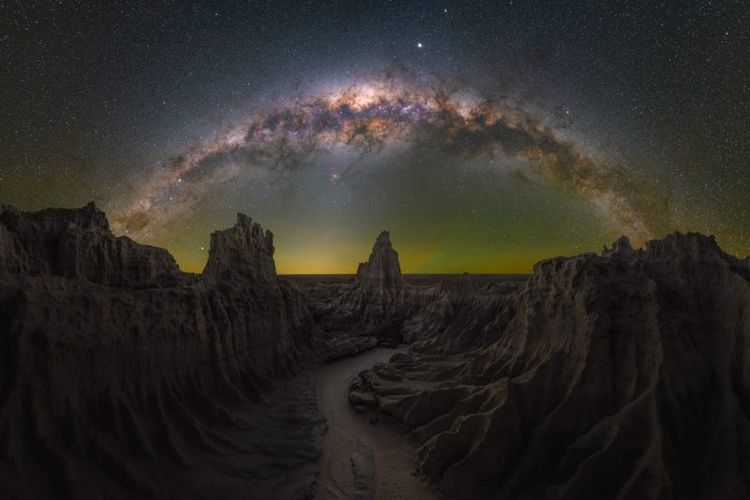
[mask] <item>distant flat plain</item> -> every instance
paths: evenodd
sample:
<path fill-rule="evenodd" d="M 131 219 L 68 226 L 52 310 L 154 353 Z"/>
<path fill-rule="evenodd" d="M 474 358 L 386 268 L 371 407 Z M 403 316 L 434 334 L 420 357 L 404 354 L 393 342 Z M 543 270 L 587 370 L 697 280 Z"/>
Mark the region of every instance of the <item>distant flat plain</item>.
<path fill-rule="evenodd" d="M 353 283 L 356 275 L 352 274 L 287 274 L 285 275 L 278 275 L 282 278 L 301 283 Z M 403 274 L 402 276 L 406 283 L 416 285 L 431 284 L 445 280 L 455 279 L 463 275 L 461 274 Z M 468 273 L 472 280 L 478 283 L 488 283 L 500 281 L 522 281 L 527 279 L 531 275 L 525 274 L 474 274 Z"/>

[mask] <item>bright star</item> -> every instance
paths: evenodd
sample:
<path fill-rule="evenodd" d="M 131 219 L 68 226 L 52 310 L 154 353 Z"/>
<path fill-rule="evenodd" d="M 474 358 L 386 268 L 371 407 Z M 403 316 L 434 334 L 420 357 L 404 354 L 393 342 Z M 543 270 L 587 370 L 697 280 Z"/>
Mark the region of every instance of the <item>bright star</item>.
<path fill-rule="evenodd" d="M 420 42 L 418 42 L 417 45 L 417 47 L 421 49 L 422 47 L 423 49 L 423 44 Z"/>

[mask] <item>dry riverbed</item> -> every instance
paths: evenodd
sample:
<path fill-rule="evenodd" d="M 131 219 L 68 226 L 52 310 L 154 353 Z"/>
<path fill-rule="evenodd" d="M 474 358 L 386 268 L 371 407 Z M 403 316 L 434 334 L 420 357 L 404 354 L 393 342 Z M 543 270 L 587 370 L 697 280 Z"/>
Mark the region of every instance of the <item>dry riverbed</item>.
<path fill-rule="evenodd" d="M 318 403 L 321 414 L 327 419 L 328 425 L 316 498 L 322 500 L 334 499 L 379 500 L 407 499 L 412 500 L 422 500 L 438 498 L 425 481 L 416 475 L 416 451 L 408 442 L 407 437 L 381 424 L 372 424 L 366 416 L 354 411 L 348 401 L 348 386 L 353 376 L 379 362 L 387 362 L 392 355 L 403 350 L 399 349 L 377 348 L 359 355 L 339 360 L 324 366 L 318 374 L 317 385 Z"/>

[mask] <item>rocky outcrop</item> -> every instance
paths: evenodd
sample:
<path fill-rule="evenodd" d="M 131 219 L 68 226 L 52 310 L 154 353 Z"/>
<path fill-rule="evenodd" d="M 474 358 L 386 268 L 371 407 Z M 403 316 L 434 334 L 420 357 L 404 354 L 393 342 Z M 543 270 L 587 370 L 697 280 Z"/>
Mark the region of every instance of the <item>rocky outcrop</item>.
<path fill-rule="evenodd" d="M 375 338 L 377 345 L 394 345 L 403 341 L 402 326 L 405 320 L 421 306 L 424 295 L 414 288 L 405 286 L 402 277 L 397 253 L 393 248 L 388 231 L 383 231 L 377 238 L 367 262 L 360 263 L 353 283 L 344 283 L 337 286 L 325 285 L 313 285 L 306 288 L 311 311 L 322 331 L 330 338 L 340 342 L 352 336 Z"/>
<path fill-rule="evenodd" d="M 384 294 L 397 292 L 403 285 L 400 266 L 397 252 L 393 249 L 389 231 L 383 231 L 377 238 L 367 262 L 360 263 L 357 270 L 355 281 L 359 290 L 369 294 Z"/>
<path fill-rule="evenodd" d="M 506 287 L 469 288 L 460 281 L 470 281 L 471 277 L 465 276 L 460 279 L 444 281 L 433 293 L 425 297 L 424 305 L 404 322 L 402 329 L 404 341 L 423 353 L 442 354 L 471 351 L 486 344 L 488 336 L 494 339 L 499 331 L 498 326 L 504 324 L 515 312 L 514 292 L 524 283 L 520 282 L 508 283 Z"/>
<path fill-rule="evenodd" d="M 297 287 L 275 277 L 272 236 L 240 214 L 236 227 L 212 235 L 211 257 L 203 277 L 180 274 L 169 253 L 112 235 L 104 214 L 91 205 L 79 210 L 47 210 L 30 215 L 5 206 L 0 215 L 0 471 L 0 483 L 7 498 L 129 498 L 145 496 L 164 498 L 237 498 L 304 497 L 314 482 L 325 422 L 317 413 L 314 388 L 309 377 L 293 378 L 315 360 L 319 349 L 314 328 Z"/>
<path fill-rule="evenodd" d="M 254 282 L 273 283 L 277 281 L 277 277 L 273 257 L 274 250 L 273 241 L 273 235 L 268 229 L 264 232 L 261 226 L 243 214 L 238 214 L 236 224 L 233 228 L 215 232 L 211 234 L 211 244 L 207 264 L 201 277 L 204 281 L 213 283 L 220 282 Z"/>
<path fill-rule="evenodd" d="M 351 345 L 352 338 L 363 337 L 376 340 L 374 345 L 419 344 L 421 348 L 444 352 L 469 348 L 481 335 L 486 322 L 493 318 L 498 307 L 505 307 L 507 296 L 515 291 L 523 282 L 518 280 L 493 281 L 478 283 L 475 277 L 467 273 L 460 275 L 438 277 L 412 284 L 406 283 L 400 271 L 397 252 L 393 249 L 389 233 L 384 230 L 377 238 L 368 262 L 360 264 L 354 282 L 307 283 L 303 285 L 312 314 L 323 333 L 335 344 Z M 468 315 L 467 324 L 456 320 L 459 315 Z M 355 345 L 373 345 L 371 341 Z M 462 325 L 457 331 L 452 325 Z"/>
<path fill-rule="evenodd" d="M 635 253 L 627 236 L 620 236 L 614 243 L 611 249 L 610 249 L 605 246 L 602 253 L 603 256 L 614 256 L 624 258 L 633 257 Z"/>
<path fill-rule="evenodd" d="M 115 237 L 111 232 L 105 215 L 91 203 L 82 209 L 49 209 L 34 213 L 25 213 L 8 206 L 0 206 L 0 272 L 13 274 L 58 276 L 66 278 L 80 278 L 90 282 L 114 286 L 137 288 L 174 285 L 182 276 L 172 256 L 165 250 L 136 243 L 128 237 Z"/>
<path fill-rule="evenodd" d="M 273 236 L 241 213 L 234 227 L 212 234 L 209 260 L 201 276 L 181 273 L 169 253 L 112 234 L 105 215 L 92 204 L 80 210 L 52 209 L 31 213 L 0 207 L 0 485 L 7 498 L 306 498 L 313 490 L 326 424 L 317 411 L 315 383 L 306 368 L 386 343 L 411 342 L 411 350 L 356 376 L 348 399 L 374 421 L 386 416 L 399 422 L 418 446 L 420 470 L 449 498 L 560 499 L 733 499 L 750 497 L 750 265 L 721 251 L 712 237 L 675 234 L 635 251 L 625 237 L 601 253 L 540 261 L 529 279 L 488 283 L 470 275 L 407 284 L 386 231 L 378 237 L 370 257 L 353 280 L 298 285 L 275 274 Z M 355 478 L 362 484 L 369 461 L 355 455 Z"/>
<path fill-rule="evenodd" d="M 418 446 L 420 468 L 448 498 L 661 499 L 733 499 L 750 497 L 750 280 L 743 263 L 721 251 L 712 238 L 694 234 L 674 234 L 635 253 L 623 239 L 601 257 L 593 254 L 543 261 L 535 267 L 534 275 L 504 302 L 475 302 L 475 312 L 453 315 L 442 341 L 416 342 L 409 354 L 396 354 L 389 364 L 378 365 L 354 379 L 351 390 L 358 402 L 369 401 L 374 410 L 401 421 Z M 462 350 L 449 348 L 451 337 L 477 331 Z M 441 330 L 429 337 L 441 339 Z"/>

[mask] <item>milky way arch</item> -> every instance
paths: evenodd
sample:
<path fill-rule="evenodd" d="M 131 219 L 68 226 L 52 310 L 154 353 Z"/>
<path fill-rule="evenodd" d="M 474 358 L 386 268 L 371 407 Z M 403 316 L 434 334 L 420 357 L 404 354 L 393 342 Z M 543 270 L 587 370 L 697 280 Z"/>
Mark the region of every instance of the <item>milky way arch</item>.
<path fill-rule="evenodd" d="M 359 151 L 361 155 L 376 155 L 390 144 L 404 144 L 418 154 L 421 149 L 446 161 L 458 161 L 497 155 L 520 161 L 526 172 L 601 208 L 622 231 L 641 241 L 650 237 L 652 232 L 643 202 L 634 198 L 644 187 L 635 190 L 632 169 L 596 161 L 579 145 L 565 139 L 521 108 L 498 103 L 486 98 L 470 98 L 432 86 L 409 85 L 391 79 L 354 84 L 341 90 L 324 92 L 258 112 L 230 131 L 165 162 L 136 192 L 120 202 L 115 214 L 114 230 L 138 237 L 155 232 L 202 201 L 216 187 L 239 176 L 248 169 L 281 170 L 288 173 L 311 167 L 313 153 L 344 147 Z"/>

